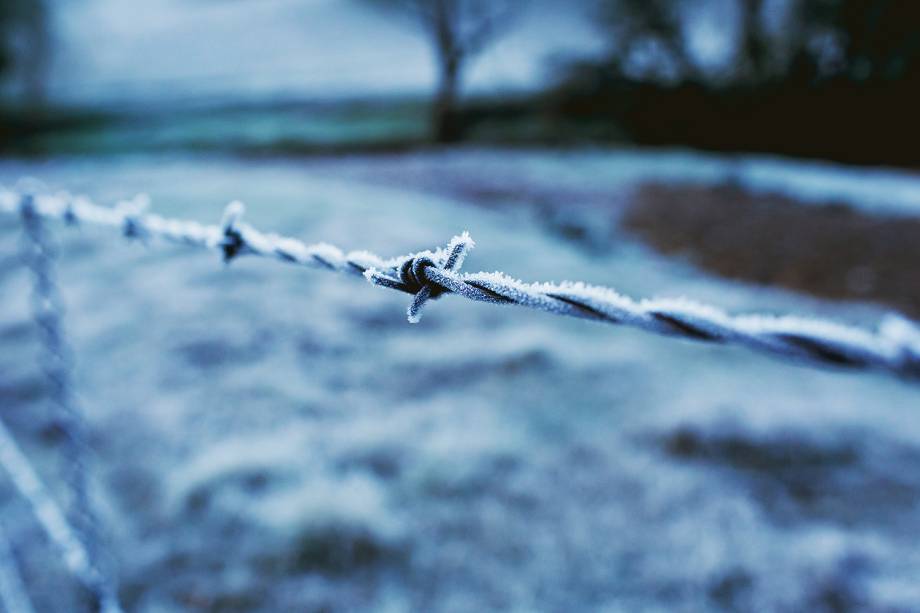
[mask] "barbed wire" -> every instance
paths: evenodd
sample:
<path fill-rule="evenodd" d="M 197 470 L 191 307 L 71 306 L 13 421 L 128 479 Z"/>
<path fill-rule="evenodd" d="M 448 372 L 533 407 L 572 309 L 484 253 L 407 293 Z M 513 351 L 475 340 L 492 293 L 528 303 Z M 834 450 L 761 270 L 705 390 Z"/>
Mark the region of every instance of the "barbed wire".
<path fill-rule="evenodd" d="M 34 613 L 35 610 L 33 606 L 18 567 L 12 545 L 4 528 L 0 525 L 0 603 L 8 613 Z"/>
<path fill-rule="evenodd" d="M 38 212 L 33 197 L 27 194 L 21 201 L 20 211 L 24 230 L 21 251 L 23 262 L 31 272 L 33 281 L 32 312 L 44 350 L 41 361 L 45 376 L 49 384 L 49 398 L 54 409 L 52 421 L 53 431 L 63 439 L 62 467 L 70 496 L 69 515 L 62 518 L 81 545 L 94 579 L 85 583 L 92 596 L 95 610 L 109 612 L 120 611 L 114 579 L 108 563 L 103 560 L 103 549 L 100 545 L 100 530 L 89 492 L 87 463 L 91 452 L 83 416 L 75 396 L 72 383 L 73 369 L 72 354 L 66 342 L 62 327 L 64 309 L 54 276 L 53 262 L 56 256 L 56 250 L 44 227 L 44 220 Z"/>
<path fill-rule="evenodd" d="M 114 207 L 99 206 L 87 198 L 62 192 L 32 195 L 33 206 L 38 215 L 63 220 L 72 224 L 82 222 L 119 228 L 127 238 L 156 239 L 219 251 L 226 263 L 241 255 L 254 255 L 347 274 L 364 276 L 370 283 L 414 295 L 407 312 L 410 323 L 419 322 L 424 304 L 445 294 L 455 294 L 471 300 L 494 304 L 513 305 L 615 325 L 631 326 L 657 334 L 711 343 L 735 344 L 795 361 L 824 366 L 884 370 L 909 379 L 920 379 L 920 327 L 895 314 L 885 318 L 876 332 L 824 320 L 787 316 L 751 315 L 733 316 L 713 307 L 681 299 L 657 299 L 633 300 L 609 288 L 577 283 L 524 283 L 501 272 L 460 273 L 460 267 L 475 243 L 467 233 L 453 238 L 446 248 L 422 251 L 387 260 L 367 251 L 345 251 L 325 243 L 307 245 L 297 239 L 260 231 L 241 220 L 244 209 L 240 202 L 229 203 L 219 225 L 207 225 L 193 221 L 168 218 L 146 212 L 150 200 L 143 195 L 119 203 Z M 0 211 L 17 212 L 27 195 L 17 190 L 0 190 Z"/>
<path fill-rule="evenodd" d="M 81 539 L 69 522 L 65 513 L 58 505 L 1 419 L 0 422 L 0 464 L 4 467 L 17 491 L 29 504 L 36 518 L 51 542 L 57 547 L 61 554 L 65 565 L 72 575 L 94 594 L 101 591 L 100 586 L 106 581 L 97 568 L 93 565 L 91 556 Z M 113 598 L 108 598 L 99 602 L 99 610 L 105 613 L 116 613 L 122 610 Z"/>

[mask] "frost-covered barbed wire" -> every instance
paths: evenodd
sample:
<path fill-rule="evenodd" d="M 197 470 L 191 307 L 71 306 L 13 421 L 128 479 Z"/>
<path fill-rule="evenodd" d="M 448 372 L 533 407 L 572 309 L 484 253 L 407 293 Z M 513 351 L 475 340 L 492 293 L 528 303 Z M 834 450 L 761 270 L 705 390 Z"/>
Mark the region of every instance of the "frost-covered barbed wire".
<path fill-rule="evenodd" d="M 32 302 L 33 315 L 43 346 L 42 365 L 49 388 L 49 398 L 54 409 L 53 426 L 63 439 L 62 469 L 65 474 L 70 496 L 69 517 L 64 518 L 82 546 L 97 579 L 87 585 L 91 592 L 96 611 L 120 611 L 117 601 L 117 591 L 113 576 L 103 558 L 98 522 L 89 493 L 87 461 L 90 455 L 87 432 L 81 410 L 76 400 L 72 383 L 73 365 L 71 353 L 62 330 L 63 305 L 54 276 L 55 247 L 45 228 L 45 221 L 37 211 L 33 197 L 27 194 L 21 201 L 20 211 L 23 224 L 22 259 L 32 274 L 33 283 Z"/>
<path fill-rule="evenodd" d="M 0 464 L 4 467 L 17 491 L 29 504 L 36 518 L 51 542 L 57 547 L 68 570 L 76 578 L 92 593 L 97 594 L 104 590 L 103 585 L 106 580 L 94 565 L 87 549 L 68 521 L 66 515 L 56 502 L 16 442 L 12 435 L 0 419 Z M 105 613 L 117 613 L 122 610 L 112 594 L 108 594 L 99 604 L 99 610 Z"/>
<path fill-rule="evenodd" d="M 0 604 L 7 613 L 35 613 L 17 564 L 11 543 L 2 525 L 0 525 Z"/>
<path fill-rule="evenodd" d="M 160 239 L 219 251 L 227 262 L 240 255 L 255 255 L 364 277 L 372 283 L 414 295 L 408 310 L 409 322 L 417 322 L 425 302 L 448 293 L 491 304 L 516 305 L 610 324 L 631 326 L 658 334 L 714 343 L 736 344 L 789 359 L 830 366 L 886 370 L 906 378 L 920 379 L 920 327 L 898 316 L 888 316 L 876 332 L 822 320 L 785 316 L 731 316 L 718 309 L 681 299 L 633 300 L 608 288 L 576 283 L 523 283 L 501 272 L 460 273 L 461 265 L 474 244 L 468 233 L 455 237 L 446 248 L 385 259 L 365 251 L 346 252 L 325 243 L 308 245 L 296 239 L 260 231 L 242 221 L 243 205 L 237 202 L 229 204 L 219 225 L 206 225 L 193 221 L 166 218 L 145 212 L 149 200 L 143 195 L 110 208 L 98 205 L 88 199 L 63 193 L 35 195 L 32 203 L 38 214 L 72 223 L 82 222 L 119 228 L 127 237 Z M 0 190 L 0 210 L 15 212 L 21 208 L 25 194 L 14 190 Z"/>

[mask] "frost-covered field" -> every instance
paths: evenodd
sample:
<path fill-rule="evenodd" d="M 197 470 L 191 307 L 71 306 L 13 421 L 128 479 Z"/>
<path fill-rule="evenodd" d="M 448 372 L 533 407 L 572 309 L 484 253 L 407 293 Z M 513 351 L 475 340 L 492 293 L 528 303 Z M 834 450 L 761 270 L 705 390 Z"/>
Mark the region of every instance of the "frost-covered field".
<path fill-rule="evenodd" d="M 130 611 L 442 610 L 446 611 L 916 610 L 920 601 L 920 388 L 879 374 L 837 373 L 791 366 L 735 348 L 711 347 L 541 314 L 446 298 L 430 305 L 420 325 L 405 323 L 406 297 L 350 278 L 243 257 L 226 270 L 215 254 L 162 245 L 129 244 L 103 228 L 56 229 L 63 255 L 58 267 L 79 367 L 79 388 L 95 437 L 98 496 L 108 524 Z M 403 156 L 280 162 L 145 158 L 0 164 L 0 182 L 8 184 L 24 174 L 109 202 L 146 190 L 160 213 L 216 222 L 226 201 L 244 199 L 249 221 L 262 228 L 389 256 L 440 245 L 465 228 L 478 242 L 464 269 L 500 269 L 525 280 L 579 280 L 612 286 L 632 296 L 686 296 L 734 311 L 797 312 L 872 326 L 884 313 L 873 305 L 842 305 L 719 280 L 646 250 L 597 213 L 599 203 L 615 209 L 636 179 L 714 173 L 699 156 L 467 151 Z M 50 482 L 56 482 L 55 449 L 40 436 L 48 418 L 36 358 L 40 348 L 28 316 L 28 277 L 15 260 L 18 238 L 15 219 L 0 219 L 0 392 L 3 414 Z M 2 481 L 2 511 L 40 611 L 72 611 L 65 577 L 24 506 Z M 873 192 L 905 214 L 918 202 L 916 178 L 887 172 Z M 787 176 L 813 188 L 817 170 L 771 161 L 735 163 L 751 176 Z M 865 178 L 822 167 L 840 192 L 866 194 Z M 572 219 L 600 237 L 589 243 L 570 240 Z M 876 198 L 858 194 L 853 203 L 878 209 Z"/>

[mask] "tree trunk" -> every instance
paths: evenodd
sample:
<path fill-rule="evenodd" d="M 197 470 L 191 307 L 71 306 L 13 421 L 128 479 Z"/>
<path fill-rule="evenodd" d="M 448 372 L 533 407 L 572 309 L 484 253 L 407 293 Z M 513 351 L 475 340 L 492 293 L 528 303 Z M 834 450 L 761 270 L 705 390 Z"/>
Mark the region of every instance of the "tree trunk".
<path fill-rule="evenodd" d="M 432 111 L 431 123 L 434 140 L 439 143 L 449 143 L 458 141 L 462 135 L 462 127 L 457 107 L 457 103 L 461 64 L 461 58 L 455 54 L 443 59 L 441 63 L 439 85 Z"/>

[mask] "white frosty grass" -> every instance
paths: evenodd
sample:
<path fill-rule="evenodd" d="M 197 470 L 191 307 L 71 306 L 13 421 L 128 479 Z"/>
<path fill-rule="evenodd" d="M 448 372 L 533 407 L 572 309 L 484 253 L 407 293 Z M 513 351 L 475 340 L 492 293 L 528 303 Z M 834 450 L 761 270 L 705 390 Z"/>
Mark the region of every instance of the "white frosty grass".
<path fill-rule="evenodd" d="M 201 450 L 184 462 L 172 479 L 171 486 L 172 505 L 175 513 L 189 503 L 189 498 L 199 492 L 219 488 L 222 482 L 230 482 L 261 474 L 272 475 L 273 480 L 291 480 L 297 476 L 296 466 L 291 463 L 309 450 L 303 429 L 295 428 L 286 431 L 224 439 Z"/>
<path fill-rule="evenodd" d="M 644 182 L 675 184 L 687 183 L 705 186 L 731 184 L 754 192 L 782 195 L 801 203 L 819 205 L 833 203 L 845 204 L 867 213 L 912 216 L 920 216 L 920 173 L 908 170 L 850 166 L 831 162 L 803 160 L 751 154 L 723 155 L 678 149 L 599 149 L 569 151 L 514 150 L 510 151 L 487 149 L 399 155 L 393 161 L 384 160 L 368 163 L 364 160 L 352 166 L 347 162 L 336 170 L 358 175 L 374 174 L 376 166 L 391 169 L 397 164 L 413 181 L 437 188 L 437 182 L 444 176 L 474 176 L 486 187 L 501 186 L 507 188 L 509 175 L 518 178 L 516 192 L 522 195 L 546 193 L 570 193 L 577 201 L 579 193 L 595 196 L 606 193 L 612 202 L 625 190 Z"/>
<path fill-rule="evenodd" d="M 387 492 L 380 481 L 362 472 L 337 473 L 328 463 L 321 449 L 329 444 L 307 434 L 306 428 L 294 426 L 281 431 L 230 439 L 204 448 L 188 464 L 176 468 L 173 477 L 171 515 L 177 519 L 198 513 L 243 519 L 266 540 L 266 547 L 275 550 L 274 556 L 296 556 L 303 539 L 322 538 L 328 534 L 354 537 L 366 535 L 379 547 L 397 547 L 406 536 L 406 527 L 402 518 L 388 505 Z"/>
<path fill-rule="evenodd" d="M 338 529 L 369 534 L 380 543 L 395 545 L 408 537 L 408 525 L 381 481 L 366 473 L 365 463 L 376 457 L 409 467 L 400 479 L 408 491 L 453 492 L 481 486 L 488 481 L 492 458 L 517 457 L 523 449 L 518 435 L 508 430 L 488 407 L 472 406 L 461 417 L 438 406 L 411 406 L 390 409 L 383 420 L 379 415 L 356 415 L 346 422 L 294 425 L 281 430 L 228 438 L 202 448 L 176 467 L 171 477 L 169 515 L 180 517 L 203 505 L 208 512 L 245 517 L 289 547 L 296 547 L 296 537 Z M 455 436 L 460 431 L 476 432 L 475 436 Z"/>
<path fill-rule="evenodd" d="M 319 532 L 335 525 L 356 526 L 364 528 L 387 541 L 402 534 L 402 526 L 392 516 L 386 505 L 385 494 L 379 481 L 365 475 L 355 474 L 338 477 L 330 475 L 304 481 L 285 491 L 257 498 L 253 503 L 251 511 L 262 524 L 271 527 L 286 536 L 293 526 L 296 533 L 311 530 Z"/>

